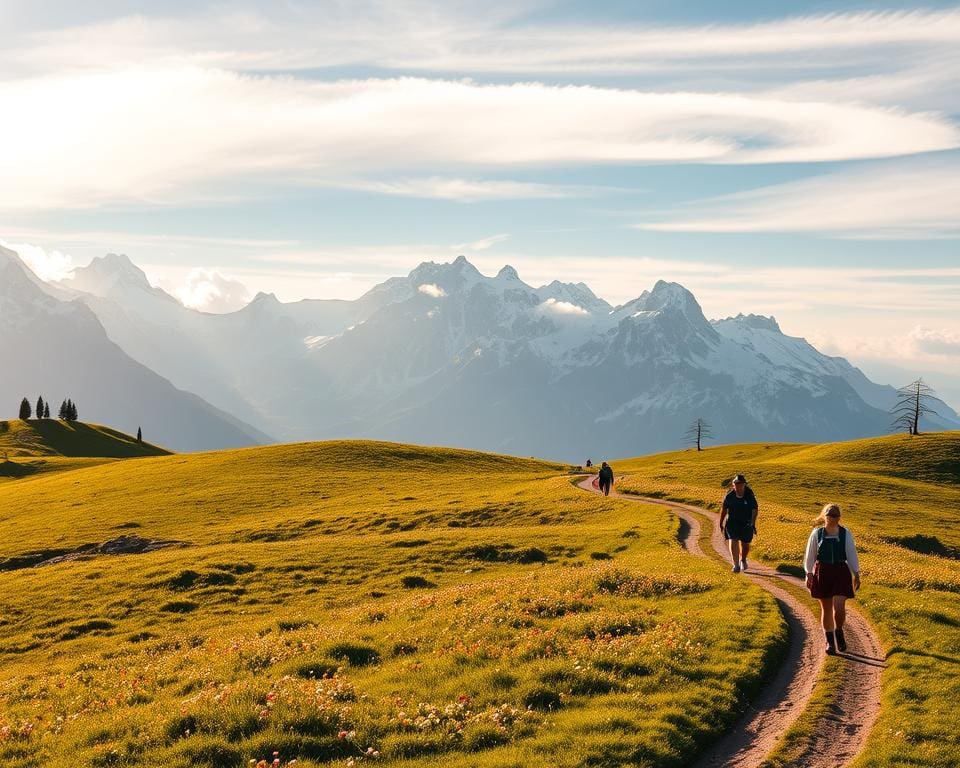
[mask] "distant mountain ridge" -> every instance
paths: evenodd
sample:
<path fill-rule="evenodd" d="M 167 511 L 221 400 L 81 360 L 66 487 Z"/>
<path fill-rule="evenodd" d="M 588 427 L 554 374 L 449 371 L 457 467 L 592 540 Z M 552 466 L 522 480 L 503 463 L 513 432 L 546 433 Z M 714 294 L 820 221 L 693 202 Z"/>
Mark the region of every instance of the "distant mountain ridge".
<path fill-rule="evenodd" d="M 0 358 L 4 364 L 4 374 L 0 379 L 0 400 L 11 408 L 23 398 L 41 395 L 55 403 L 69 396 L 78 404 L 82 420 L 109 424 L 133 433 L 140 427 L 151 442 L 179 450 L 196 450 L 243 446 L 272 441 L 270 437 L 215 408 L 195 395 L 178 389 L 163 377 L 133 359 L 108 336 L 95 311 L 126 315 L 120 304 L 103 300 L 63 300 L 64 290 L 41 283 L 12 251 L 0 247 Z"/>
<path fill-rule="evenodd" d="M 143 273 L 124 257 L 103 258 L 57 286 L 93 309 L 111 339 L 132 357 L 182 387 L 282 440 L 363 437 L 448 445 L 569 460 L 640 453 L 679 447 L 684 430 L 699 416 L 709 421 L 717 441 L 826 441 L 878 435 L 888 431 L 894 389 L 873 383 L 845 360 L 821 354 L 803 339 L 785 336 L 773 318 L 747 314 L 709 322 L 692 293 L 679 284 L 660 281 L 633 300 L 615 308 L 595 295 L 586 284 L 554 282 L 535 288 L 524 283 L 510 265 L 487 278 L 462 255 L 449 264 L 421 263 L 405 277 L 390 278 L 354 301 L 307 300 L 286 304 L 262 292 L 240 311 L 216 316 L 185 308 L 168 295 L 149 286 Z M 960 418 L 945 405 L 929 428 L 960 428 Z"/>

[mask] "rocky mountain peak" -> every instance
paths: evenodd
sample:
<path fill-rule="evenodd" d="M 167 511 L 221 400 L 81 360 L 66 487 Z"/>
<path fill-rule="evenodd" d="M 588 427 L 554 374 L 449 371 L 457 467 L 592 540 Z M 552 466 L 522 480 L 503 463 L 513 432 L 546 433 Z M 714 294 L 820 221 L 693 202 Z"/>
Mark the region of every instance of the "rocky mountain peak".
<path fill-rule="evenodd" d="M 761 330 L 773 331 L 778 333 L 782 332 L 774 316 L 769 317 L 765 316 L 752 314 L 745 315 L 741 313 L 733 317 L 726 318 L 716 322 L 721 323 L 732 323 L 743 327 Z"/>
<path fill-rule="evenodd" d="M 107 296 L 118 286 L 123 286 L 137 288 L 150 292 L 155 290 L 150 284 L 144 272 L 138 267 L 124 254 L 109 253 L 104 256 L 94 258 L 89 265 L 75 270 L 74 277 L 60 282 L 66 287 L 103 297 Z"/>
<path fill-rule="evenodd" d="M 508 280 L 517 281 L 520 279 L 516 269 L 509 265 L 506 265 L 497 273 L 496 278 L 502 280 Z"/>

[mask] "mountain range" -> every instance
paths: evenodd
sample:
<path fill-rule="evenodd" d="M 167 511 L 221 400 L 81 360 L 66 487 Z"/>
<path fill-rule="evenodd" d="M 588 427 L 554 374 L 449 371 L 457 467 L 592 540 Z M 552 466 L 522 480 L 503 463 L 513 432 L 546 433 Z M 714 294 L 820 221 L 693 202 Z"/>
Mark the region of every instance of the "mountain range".
<path fill-rule="evenodd" d="M 269 441 L 358 437 L 449 445 L 575 461 L 677 448 L 694 419 L 705 418 L 716 441 L 833 441 L 888 432 L 895 389 L 873 383 L 846 360 L 821 354 L 803 339 L 784 335 L 773 318 L 747 315 L 708 321 L 693 295 L 680 285 L 661 281 L 632 301 L 614 308 L 583 284 L 554 282 L 537 288 L 527 285 L 509 265 L 493 277 L 484 276 L 462 255 L 450 264 L 422 263 L 406 276 L 388 279 L 355 301 L 312 300 L 284 303 L 263 292 L 237 313 L 214 315 L 191 310 L 149 283 L 143 272 L 125 256 L 109 254 L 76 271 L 71 279 L 49 286 L 30 275 L 12 252 L 0 253 L 0 268 L 21 272 L 21 304 L 43 306 L 50 317 L 74 316 L 71 366 L 75 380 L 117 377 L 80 350 L 107 346 L 141 373 L 166 383 L 169 389 L 148 399 L 165 413 L 182 408 L 185 397 L 217 423 L 215 442 L 193 420 L 186 432 L 169 421 L 171 436 L 151 431 L 152 441 L 185 450 Z M 0 302 L 0 349 L 18 350 L 33 337 L 28 325 L 6 322 L 17 315 Z M 941 418 L 929 423 L 930 430 L 960 428 L 960 417 L 943 403 L 936 404 Z M 131 429 L 108 415 L 125 395 L 114 391 L 97 419 Z M 102 408 L 93 392 L 75 393 L 74 400 Z M 4 276 L 0 301 L 13 302 Z M 146 422 L 143 401 L 128 405 Z"/>
<path fill-rule="evenodd" d="M 0 360 L 3 364 L 3 374 L 0 378 L 0 402 L 13 405 L 25 396 L 34 403 L 38 395 L 51 402 L 54 415 L 59 402 L 70 397 L 79 407 L 81 419 L 114 425 L 133 434 L 141 427 L 146 441 L 181 450 L 212 449 L 269 442 L 272 438 L 209 404 L 197 395 L 184 391 L 136 360 L 110 339 L 94 311 L 84 301 L 70 298 L 66 292 L 43 283 L 30 272 L 13 251 L 0 247 Z"/>

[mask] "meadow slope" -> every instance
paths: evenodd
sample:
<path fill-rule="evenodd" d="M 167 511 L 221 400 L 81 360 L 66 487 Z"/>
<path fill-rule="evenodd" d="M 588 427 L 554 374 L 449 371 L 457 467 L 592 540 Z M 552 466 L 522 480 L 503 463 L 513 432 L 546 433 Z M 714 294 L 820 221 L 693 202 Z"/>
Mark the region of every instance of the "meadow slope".
<path fill-rule="evenodd" d="M 586 495 L 573 486 L 566 466 L 485 454 L 382 443 L 329 442 L 138 459 L 41 474 L 0 483 L 0 573 L 0 760 L 26 766 L 246 766 L 250 760 L 298 761 L 301 766 L 371 762 L 400 766 L 680 766 L 732 723 L 785 650 L 787 628 L 769 595 L 717 563 L 689 557 L 676 542 L 678 519 L 661 508 Z M 26 555 L 62 551 L 132 535 L 173 544 L 144 554 L 117 556 L 90 553 L 41 567 L 19 567 Z"/>
<path fill-rule="evenodd" d="M 69 422 L 53 419 L 42 419 L 23 420 L 0 421 L 0 482 L 10 478 L 20 478 L 39 473 L 53 472 L 92 466 L 114 459 L 166 455 L 171 452 L 147 442 L 138 443 L 134 437 L 105 426 L 81 422 Z"/>
<path fill-rule="evenodd" d="M 960 747 L 955 706 L 960 697 L 960 471 L 960 432 L 912 436 L 904 435 L 823 445 L 758 444 L 715 447 L 699 453 L 692 450 L 620 461 L 614 467 L 626 476 L 617 485 L 621 491 L 694 503 L 716 510 L 732 475 L 743 471 L 757 494 L 761 510 L 753 554 L 765 563 L 788 573 L 800 574 L 805 543 L 814 519 L 823 504 L 835 500 L 843 509 L 843 521 L 855 534 L 862 560 L 863 588 L 856 601 L 877 629 L 887 648 L 888 669 L 884 672 L 881 714 L 856 767 L 925 766 L 936 768 L 955 766 Z"/>

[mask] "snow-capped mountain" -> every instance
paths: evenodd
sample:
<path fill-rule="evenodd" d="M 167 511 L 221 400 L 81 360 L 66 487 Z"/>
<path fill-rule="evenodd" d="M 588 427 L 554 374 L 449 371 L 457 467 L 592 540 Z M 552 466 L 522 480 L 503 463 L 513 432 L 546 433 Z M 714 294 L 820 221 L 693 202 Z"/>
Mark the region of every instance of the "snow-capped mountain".
<path fill-rule="evenodd" d="M 62 285 L 95 311 L 112 339 L 140 362 L 281 439 L 368 437 L 447 444 L 571 460 L 631 454 L 678 447 L 688 426 L 699 416 L 709 421 L 719 442 L 769 440 L 825 441 L 885 433 L 896 391 L 873 383 L 844 359 L 824 356 L 802 339 L 784 336 L 774 319 L 749 315 L 708 322 L 693 295 L 680 285 L 661 281 L 624 306 L 612 307 L 583 284 L 552 283 L 536 288 L 524 283 L 511 266 L 487 278 L 462 255 L 450 264 L 422 263 L 404 277 L 390 278 L 354 302 L 308 300 L 285 305 L 269 294 L 260 294 L 244 309 L 227 315 L 210 315 L 186 309 L 161 291 L 151 288 L 142 273 L 125 257 L 108 257 Z M 930 428 L 958 428 L 960 421 L 947 406 L 937 408 L 945 418 Z"/>
<path fill-rule="evenodd" d="M 270 441 L 269 437 L 208 404 L 193 394 L 179 390 L 155 372 L 136 362 L 108 337 L 96 314 L 81 301 L 64 301 L 59 298 L 60 290 L 45 288 L 13 252 L 0 247 L 0 360 L 4 360 L 4 374 L 0 379 L 0 402 L 8 403 L 10 408 L 23 397 L 42 395 L 54 403 L 69 397 L 78 403 L 82 420 L 111 424 L 132 433 L 139 427 L 150 441 L 179 450 L 196 450 L 249 445 Z"/>

